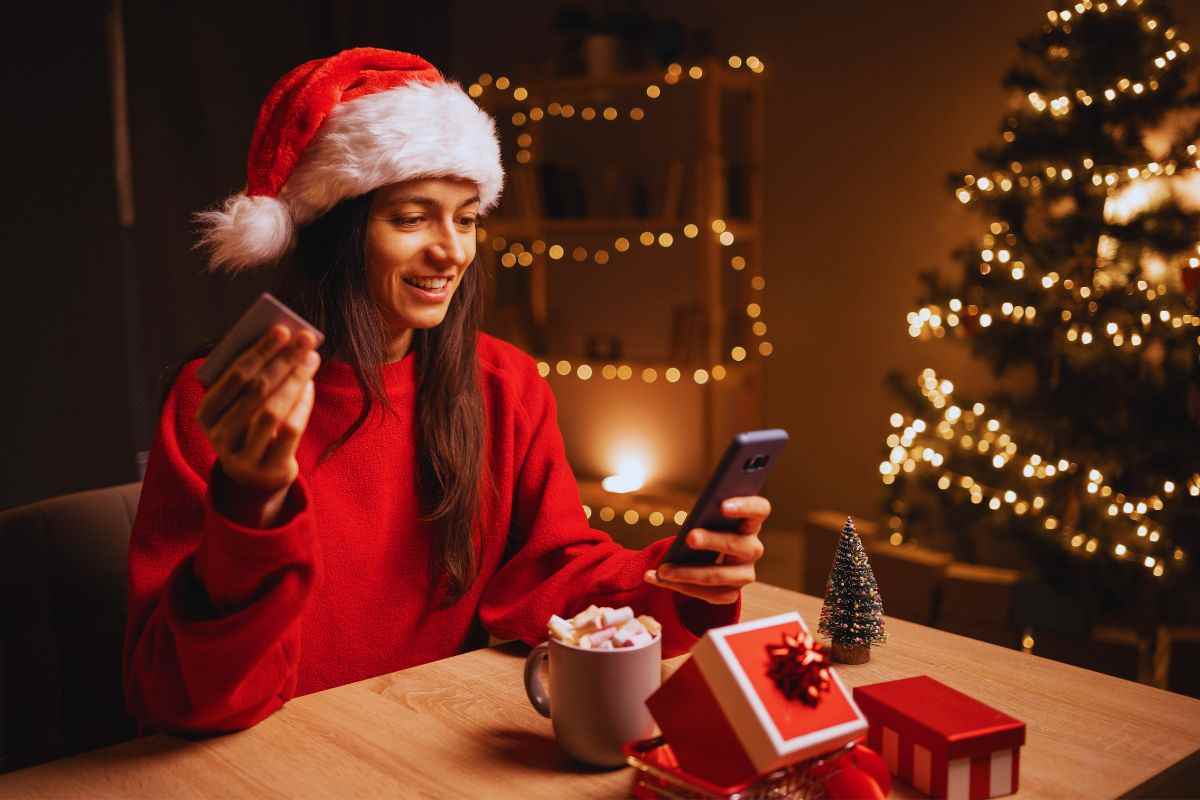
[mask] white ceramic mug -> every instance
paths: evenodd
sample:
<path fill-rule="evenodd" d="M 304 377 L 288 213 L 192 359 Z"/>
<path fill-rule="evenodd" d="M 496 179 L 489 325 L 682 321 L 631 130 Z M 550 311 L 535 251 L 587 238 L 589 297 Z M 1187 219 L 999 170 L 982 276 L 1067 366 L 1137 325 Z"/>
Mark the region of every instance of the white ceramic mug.
<path fill-rule="evenodd" d="M 598 650 L 580 648 L 551 639 L 535 647 L 527 657 L 524 673 L 525 686 L 530 702 L 539 713 L 551 719 L 558 742 L 567 753 L 580 761 L 599 766 L 624 766 L 626 762 L 622 747 L 626 742 L 652 737 L 656 726 L 644 702 L 661 684 L 661 634 L 647 644 L 636 647 Z M 542 664 L 549 660 L 549 691 L 542 678 Z"/>

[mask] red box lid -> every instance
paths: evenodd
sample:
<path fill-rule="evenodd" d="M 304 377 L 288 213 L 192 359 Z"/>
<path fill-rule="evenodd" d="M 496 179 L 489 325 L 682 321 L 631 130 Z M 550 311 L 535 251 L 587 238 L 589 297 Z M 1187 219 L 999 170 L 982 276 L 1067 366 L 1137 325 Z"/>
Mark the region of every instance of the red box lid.
<path fill-rule="evenodd" d="M 762 773 L 797 760 L 830 751 L 867 733 L 867 721 L 834 668 L 830 670 L 831 687 L 815 708 L 787 698 L 768 674 L 770 659 L 766 650 L 767 644 L 780 642 L 784 634 L 798 635 L 808 631 L 799 613 L 794 611 L 710 630 L 693 648 L 692 656 L 724 715 L 756 768 Z"/>
<path fill-rule="evenodd" d="M 1025 727 L 1024 723 L 928 676 L 918 676 L 853 688 L 854 699 L 872 724 L 881 723 L 913 738 L 927 748 L 944 752 L 949 759 L 981 755 L 1000 749 L 1020 747 L 1025 743 Z"/>

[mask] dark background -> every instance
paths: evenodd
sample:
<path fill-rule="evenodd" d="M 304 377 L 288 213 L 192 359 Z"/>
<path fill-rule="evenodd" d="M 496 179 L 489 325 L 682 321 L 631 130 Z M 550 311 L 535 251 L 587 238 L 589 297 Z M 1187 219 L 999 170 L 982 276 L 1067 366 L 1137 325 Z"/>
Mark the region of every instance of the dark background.
<path fill-rule="evenodd" d="M 5 435 L 0 458 L 0 509 L 60 493 L 133 480 L 135 451 L 149 446 L 144 431 L 132 432 L 127 404 L 122 265 L 127 258 L 136 275 L 140 313 L 138 341 L 146 404 L 155 405 L 161 371 L 227 326 L 270 278 L 264 275 L 208 276 L 192 246 L 190 214 L 240 189 L 257 107 L 276 78 L 304 60 L 365 44 L 420 52 L 465 86 L 484 70 L 494 74 L 547 61 L 562 45 L 550 25 L 557 3 L 486 4 L 455 2 L 414 7 L 391 2 L 129 3 L 125 23 L 137 225 L 124 244 L 117 222 L 105 15 L 109 4 L 26 12 L 10 26 L 3 75 L 9 149 L 0 239 L 6 244 L 0 327 Z M 920 269 L 949 262 L 948 252 L 981 225 L 945 190 L 945 173 L 970 164 L 973 150 L 992 140 L 1010 97 L 998 84 L 1016 54 L 1015 39 L 1039 26 L 1047 5 L 1039 0 L 926 0 L 920 3 L 741 3 L 668 1 L 645 6 L 657 17 L 675 16 L 690 28 L 710 30 L 716 54 L 756 54 L 768 64 L 767 317 L 776 351 L 768 363 L 767 420 L 792 430 L 797 444 L 772 481 L 776 524 L 795 527 L 808 510 L 829 506 L 873 517 L 879 497 L 877 466 L 889 416 L 896 406 L 882 385 L 886 370 L 934 367 L 969 393 L 985 379 L 954 344 L 913 344 L 904 332 Z M 1178 3 L 1183 35 L 1200 31 L 1198 4 Z"/>

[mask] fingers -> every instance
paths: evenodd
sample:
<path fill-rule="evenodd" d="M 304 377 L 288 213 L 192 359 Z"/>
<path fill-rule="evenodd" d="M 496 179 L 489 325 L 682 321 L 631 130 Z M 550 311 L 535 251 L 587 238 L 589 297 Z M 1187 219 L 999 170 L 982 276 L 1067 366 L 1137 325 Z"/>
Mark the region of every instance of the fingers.
<path fill-rule="evenodd" d="M 315 338 L 306 331 L 291 337 L 283 326 L 276 326 L 231 366 L 205 395 L 197 415 L 220 460 L 224 472 L 236 484 L 255 491 L 275 491 L 291 484 L 299 470 L 295 455 L 297 446 L 309 419 L 315 396 L 313 378 L 320 364 L 320 357 L 314 350 Z"/>
<path fill-rule="evenodd" d="M 212 428 L 259 372 L 290 340 L 290 331 L 282 325 L 274 325 L 261 339 L 238 358 L 205 393 L 197 412 L 197 418 L 205 428 Z"/>
<path fill-rule="evenodd" d="M 277 434 L 261 460 L 266 467 L 293 463 L 299 441 L 305 429 L 315 401 L 315 387 L 311 379 L 304 384 L 300 397 L 280 426 Z"/>
<path fill-rule="evenodd" d="M 745 497 L 729 498 L 722 503 L 722 511 L 728 517 L 734 518 L 755 519 L 762 523 L 771 513 L 771 504 L 765 497 L 757 496 Z"/>
<path fill-rule="evenodd" d="M 292 368 L 292 360 L 276 359 L 284 361 L 284 368 L 289 370 L 259 408 L 252 413 L 243 450 L 245 458 L 252 463 L 259 463 L 274 439 L 282 430 L 293 411 L 302 399 L 320 362 L 317 352 L 309 350 L 299 356 L 299 364 Z"/>
<path fill-rule="evenodd" d="M 242 392 L 210 428 L 209 435 L 218 451 L 239 452 L 248 446 L 250 435 L 254 433 L 252 416 L 267 406 L 276 391 L 287 386 L 286 381 L 305 364 L 307 353 L 312 352 L 301 337 L 297 337 L 292 346 L 283 350 L 256 372 L 243 386 Z M 286 399 L 282 407 L 276 409 L 276 422 L 286 415 L 299 395 L 299 385 L 292 388 L 294 394 Z"/>
<path fill-rule="evenodd" d="M 645 580 L 653 585 L 703 600 L 711 604 L 722 605 L 734 603 L 740 598 L 740 585 L 727 585 L 713 586 L 690 583 L 666 579 L 659 574 L 664 569 L 661 565 L 657 572 L 652 570 L 645 573 Z"/>
<path fill-rule="evenodd" d="M 686 584 L 697 586 L 739 588 L 756 581 L 756 571 L 754 563 L 745 564 L 728 564 L 713 566 L 685 566 L 670 564 L 660 564 L 655 574 L 658 579 L 676 584 Z"/>
<path fill-rule="evenodd" d="M 692 549 L 713 551 L 722 554 L 726 563 L 753 563 L 759 560 L 764 552 L 764 546 L 757 534 L 762 522 L 748 521 L 742 526 L 753 525 L 755 529 L 751 531 L 741 531 L 734 533 L 716 532 L 698 528 L 688 532 L 687 543 Z"/>

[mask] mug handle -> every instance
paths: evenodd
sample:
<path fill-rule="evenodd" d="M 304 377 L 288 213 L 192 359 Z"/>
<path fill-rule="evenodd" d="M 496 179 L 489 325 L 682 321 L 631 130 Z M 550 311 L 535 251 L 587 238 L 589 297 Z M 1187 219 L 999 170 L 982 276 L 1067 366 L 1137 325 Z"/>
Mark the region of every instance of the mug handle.
<path fill-rule="evenodd" d="M 548 642 L 543 642 L 535 647 L 527 656 L 524 669 L 524 683 L 528 698 L 533 707 L 543 716 L 549 718 L 551 714 L 549 695 L 542 680 L 541 673 L 542 664 L 549 659 Z"/>

